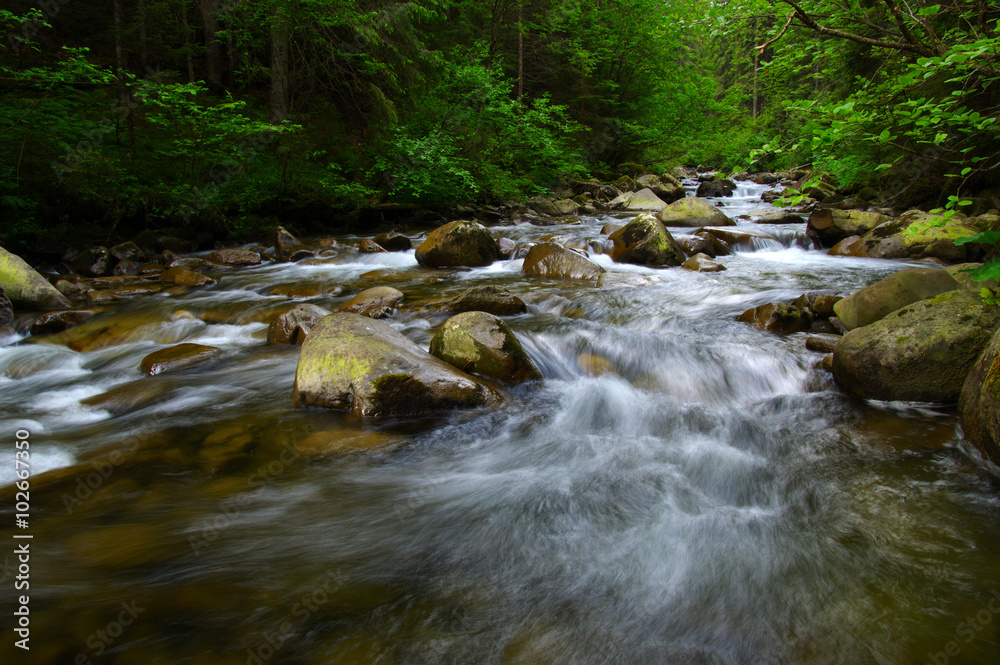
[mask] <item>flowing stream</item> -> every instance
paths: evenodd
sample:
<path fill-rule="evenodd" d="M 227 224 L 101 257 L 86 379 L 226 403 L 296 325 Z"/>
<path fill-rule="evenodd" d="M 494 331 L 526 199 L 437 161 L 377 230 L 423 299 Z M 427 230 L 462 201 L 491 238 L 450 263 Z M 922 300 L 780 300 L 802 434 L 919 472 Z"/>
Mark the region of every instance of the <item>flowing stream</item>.
<path fill-rule="evenodd" d="M 469 270 L 420 270 L 411 252 L 361 255 L 344 250 L 327 263 L 266 265 L 220 272 L 211 288 L 138 296 L 76 329 L 99 326 L 117 343 L 75 351 L 40 337 L 0 346 L 0 475 L 4 538 L 14 543 L 14 431 L 31 431 L 31 652 L 14 648 L 12 547 L 4 547 L 1 663 L 40 663 L 527 664 L 1000 663 L 1000 481 L 961 439 L 954 410 L 911 404 L 865 403 L 841 393 L 800 334 L 778 337 L 733 320 L 746 308 L 819 290 L 847 294 L 914 263 L 830 257 L 810 245 L 803 224 L 778 226 L 753 223 L 762 187 L 743 182 L 723 210 L 742 225 L 775 236 L 724 258 L 725 272 L 704 273 L 613 264 L 604 254 L 593 258 L 609 270 L 647 275 L 647 286 L 611 288 L 524 276 L 518 259 Z M 423 347 L 447 316 L 428 307 L 477 284 L 503 284 L 528 303 L 529 313 L 507 319 L 546 380 L 512 389 L 504 407 L 409 420 L 362 422 L 335 412 L 291 406 L 298 348 L 266 346 L 266 321 L 294 287 L 316 295 L 303 299 L 331 309 L 364 287 L 391 284 L 407 295 L 403 309 L 389 322 Z M 178 372 L 143 378 L 138 365 L 146 354 L 182 341 L 218 346 L 221 358 Z M 555 234 L 574 242 L 599 239 L 603 216 L 564 226 L 498 225 L 493 232 L 521 242 Z"/>

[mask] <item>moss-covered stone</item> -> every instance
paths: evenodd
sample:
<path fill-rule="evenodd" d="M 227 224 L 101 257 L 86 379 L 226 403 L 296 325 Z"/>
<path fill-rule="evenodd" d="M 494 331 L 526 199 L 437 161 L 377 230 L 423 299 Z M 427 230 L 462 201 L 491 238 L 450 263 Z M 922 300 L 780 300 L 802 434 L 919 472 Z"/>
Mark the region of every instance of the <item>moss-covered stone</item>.
<path fill-rule="evenodd" d="M 448 319 L 435 334 L 430 345 L 430 353 L 458 369 L 506 383 L 518 383 L 542 378 L 540 372 L 528 356 L 512 331 L 501 319 L 489 313 L 478 311 L 471 311 L 459 314 Z"/>
<path fill-rule="evenodd" d="M 526 274 L 544 277 L 585 280 L 596 282 L 605 270 L 592 261 L 578 253 L 551 242 L 544 242 L 531 247 L 524 260 L 522 271 Z"/>
<path fill-rule="evenodd" d="M 659 212 L 658 218 L 666 227 L 681 227 L 734 226 L 735 222 L 712 204 L 698 197 L 684 197 L 668 205 Z"/>
<path fill-rule="evenodd" d="M 908 304 L 962 287 L 947 271 L 938 269 L 907 269 L 896 273 L 887 278 L 866 287 L 848 297 L 837 302 L 834 306 L 834 312 L 848 330 L 868 325 L 901 308 Z"/>
<path fill-rule="evenodd" d="M 661 199 L 649 188 L 645 188 L 635 192 L 627 192 L 623 193 L 610 202 L 609 205 L 612 209 L 616 209 L 640 211 L 646 211 L 657 213 L 664 209 L 667 203 Z"/>
<path fill-rule="evenodd" d="M 644 265 L 671 266 L 681 265 L 685 258 L 681 248 L 659 220 L 651 214 L 645 213 L 636 217 L 625 226 L 610 235 L 609 240 L 614 244 L 609 253 L 614 262 Z"/>
<path fill-rule="evenodd" d="M 415 257 L 420 266 L 431 267 L 468 266 L 488 266 L 499 258 L 498 245 L 487 229 L 477 222 L 459 220 L 442 225 L 431 232 L 415 252 Z"/>
<path fill-rule="evenodd" d="M 920 211 L 910 211 L 894 220 L 886 221 L 863 235 L 860 240 L 851 244 L 847 252 L 851 255 L 874 258 L 934 258 L 949 263 L 975 261 L 981 259 L 983 248 L 975 243 L 955 245 L 955 240 L 980 232 L 975 223 L 960 214 L 947 218 Z"/>
<path fill-rule="evenodd" d="M 69 301 L 54 287 L 17 255 L 11 253 L 0 247 L 0 284 L 13 304 L 36 309 L 48 309 L 65 308 L 69 306 Z"/>
<path fill-rule="evenodd" d="M 296 372 L 293 400 L 297 406 L 319 406 L 354 412 L 358 415 L 376 417 L 419 415 L 454 408 L 476 406 L 500 400 L 498 394 L 480 381 L 432 356 L 386 323 L 349 313 L 335 313 L 324 318 L 315 325 L 302 348 Z"/>
<path fill-rule="evenodd" d="M 1000 464 L 1000 331 L 996 331 L 976 361 L 966 379 L 960 397 L 959 406 L 962 428 L 966 438 L 974 443 L 986 457 L 996 464 Z"/>
<path fill-rule="evenodd" d="M 810 214 L 807 225 L 807 234 L 822 247 L 831 247 L 846 238 L 853 235 L 863 235 L 890 219 L 878 213 L 856 210 L 844 210 L 824 208 L 816 210 Z"/>
<path fill-rule="evenodd" d="M 837 345 L 834 356 L 834 377 L 840 385 L 853 394 L 867 399 L 951 403 L 957 401 L 970 370 L 1000 322 L 1000 307 L 985 305 L 977 294 L 971 291 L 959 289 L 908 305 L 869 325 L 849 331 Z"/>

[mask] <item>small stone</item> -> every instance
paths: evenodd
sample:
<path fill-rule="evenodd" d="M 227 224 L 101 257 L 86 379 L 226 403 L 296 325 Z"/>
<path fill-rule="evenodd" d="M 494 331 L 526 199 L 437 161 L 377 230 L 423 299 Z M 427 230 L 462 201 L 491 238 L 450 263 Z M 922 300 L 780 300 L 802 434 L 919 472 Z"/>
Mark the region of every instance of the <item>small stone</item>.
<path fill-rule="evenodd" d="M 401 303 L 404 297 L 403 293 L 394 288 L 382 286 L 364 290 L 339 308 L 339 312 L 346 312 L 360 314 L 374 319 L 385 318 L 392 315 Z"/>
<path fill-rule="evenodd" d="M 140 368 L 143 373 L 152 376 L 180 369 L 209 360 L 222 353 L 221 349 L 214 347 L 190 343 L 183 343 L 150 354 L 143 358 Z"/>

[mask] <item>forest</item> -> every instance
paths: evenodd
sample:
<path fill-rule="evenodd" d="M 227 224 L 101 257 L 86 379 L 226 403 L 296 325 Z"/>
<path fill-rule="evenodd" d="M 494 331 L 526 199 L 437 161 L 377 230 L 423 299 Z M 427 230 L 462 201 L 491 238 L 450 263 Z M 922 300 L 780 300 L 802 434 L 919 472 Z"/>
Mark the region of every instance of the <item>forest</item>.
<path fill-rule="evenodd" d="M 844 191 L 872 186 L 895 208 L 950 206 L 993 193 L 1000 164 L 998 6 L 983 0 L 907 0 L 762 0 L 663 2 L 644 0 L 463 0 L 459 2 L 371 0 L 47 0 L 39 3 L 12 0 L 0 14 L 4 45 L 0 49 L 0 217 L 4 242 L 13 247 L 65 237 L 124 237 L 146 229 L 207 228 L 220 239 L 249 239 L 279 218 L 301 230 L 349 225 L 360 207 L 390 203 L 419 208 L 521 199 L 550 190 L 570 178 L 614 179 L 632 163 L 664 168 L 679 164 L 731 171 L 803 168 L 832 177 Z"/>

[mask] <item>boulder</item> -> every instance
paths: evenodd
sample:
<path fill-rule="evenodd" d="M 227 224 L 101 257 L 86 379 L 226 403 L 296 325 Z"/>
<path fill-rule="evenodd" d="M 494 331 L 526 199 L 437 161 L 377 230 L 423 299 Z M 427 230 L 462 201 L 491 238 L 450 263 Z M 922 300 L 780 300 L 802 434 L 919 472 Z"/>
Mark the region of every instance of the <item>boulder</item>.
<path fill-rule="evenodd" d="M 834 312 L 848 330 L 868 325 L 909 304 L 947 292 L 961 288 L 961 286 L 947 271 L 939 269 L 905 269 L 862 289 L 834 304 Z"/>
<path fill-rule="evenodd" d="M 851 255 L 875 258 L 936 258 L 948 263 L 955 263 L 980 260 L 982 249 L 976 242 L 955 246 L 955 240 L 979 233 L 975 223 L 959 214 L 947 219 L 920 211 L 909 211 L 895 220 L 888 221 L 863 235 L 857 243 L 851 246 Z"/>
<path fill-rule="evenodd" d="M 395 232 L 377 234 L 373 239 L 379 246 L 390 252 L 405 251 L 412 249 L 412 242 L 409 237 Z"/>
<path fill-rule="evenodd" d="M 326 310 L 311 304 L 301 304 L 281 314 L 272 321 L 268 327 L 267 340 L 268 345 L 282 345 L 293 344 L 302 345 L 315 323 L 330 313 Z"/>
<path fill-rule="evenodd" d="M 644 175 L 636 179 L 635 182 L 638 187 L 647 188 L 655 195 L 664 202 L 669 203 L 684 197 L 686 195 L 683 186 L 678 182 L 668 176 Z"/>
<path fill-rule="evenodd" d="M 696 197 L 731 197 L 736 188 L 735 183 L 727 179 L 702 182 L 696 190 Z"/>
<path fill-rule="evenodd" d="M 80 274 L 89 277 L 97 277 L 110 275 L 114 264 L 110 251 L 106 247 L 98 246 L 85 250 L 72 259 L 71 266 Z"/>
<path fill-rule="evenodd" d="M 693 256 L 700 253 L 705 254 L 712 258 L 720 256 L 728 255 L 732 253 L 727 245 L 717 238 L 708 234 L 703 235 L 685 236 L 675 238 L 687 256 Z"/>
<path fill-rule="evenodd" d="M 850 236 L 864 234 L 890 219 L 886 216 L 874 212 L 855 210 L 841 210 L 829 208 L 816 209 L 810 214 L 807 225 L 807 235 L 819 245 L 825 247 L 830 247 Z"/>
<path fill-rule="evenodd" d="M 575 251 L 567 249 L 555 243 L 547 242 L 532 246 L 528 251 L 521 270 L 526 274 L 547 277 L 596 281 L 605 271 L 602 267 Z"/>
<path fill-rule="evenodd" d="M 610 222 L 604 224 L 600 230 L 600 235 L 609 235 L 622 228 L 622 225 L 615 223 Z"/>
<path fill-rule="evenodd" d="M 238 249 L 237 248 L 216 250 L 208 254 L 205 259 L 212 263 L 229 266 L 246 266 L 259 265 L 261 262 L 261 256 L 256 252 L 246 249 Z M 175 261 L 174 265 L 178 265 Z"/>
<path fill-rule="evenodd" d="M 529 208 L 539 214 L 549 216 L 559 216 L 564 213 L 561 213 L 553 200 L 544 196 L 539 195 L 531 198 L 527 202 Z"/>
<path fill-rule="evenodd" d="M 293 401 L 296 406 L 319 406 L 349 411 L 361 416 L 381 417 L 422 415 L 447 409 L 476 406 L 499 400 L 497 393 L 481 382 L 432 356 L 386 323 L 350 313 L 334 313 L 323 318 L 315 325 L 302 347 L 296 371 Z"/>
<path fill-rule="evenodd" d="M 541 374 L 506 323 L 494 315 L 479 311 L 468 311 L 449 318 L 435 334 L 430 343 L 430 354 L 463 371 L 507 383 L 520 383 L 525 381 L 541 379 Z"/>
<path fill-rule="evenodd" d="M 715 261 L 709 256 L 701 252 L 690 257 L 683 263 L 681 267 L 687 270 L 698 272 L 717 272 L 726 270 L 725 266 Z"/>
<path fill-rule="evenodd" d="M 740 246 L 752 248 L 755 242 L 770 241 L 778 242 L 776 238 L 768 234 L 744 228 L 740 228 L 726 227 L 722 228 L 716 227 L 705 227 L 696 232 L 698 236 L 714 238 L 731 249 Z"/>
<path fill-rule="evenodd" d="M 996 464 L 1000 464 L 1000 331 L 996 331 L 968 374 L 962 389 L 959 401 L 959 410 L 963 432 L 966 438 L 977 446 L 986 458 Z"/>
<path fill-rule="evenodd" d="M 180 286 L 197 286 L 214 284 L 215 280 L 197 272 L 181 267 L 171 267 L 160 274 L 159 281 L 165 281 L 172 282 Z"/>
<path fill-rule="evenodd" d="M 908 305 L 869 325 L 849 331 L 837 345 L 834 356 L 833 376 L 841 386 L 853 394 L 866 399 L 951 403 L 957 401 L 970 370 L 1000 323 L 1000 307 L 985 305 L 976 292 L 959 289 Z"/>
<path fill-rule="evenodd" d="M 454 312 L 462 312 L 479 311 L 501 316 L 516 315 L 527 311 L 524 301 L 514 295 L 506 288 L 494 285 L 484 285 L 471 288 L 443 304 L 443 309 Z"/>
<path fill-rule="evenodd" d="M 128 259 L 124 259 L 117 263 L 112 272 L 113 276 L 133 276 L 138 275 L 142 267 L 142 265 L 135 261 Z"/>
<path fill-rule="evenodd" d="M 18 256 L 7 251 L 0 246 L 0 288 L 4 289 L 7 297 L 13 304 L 35 309 L 46 309 L 65 308 L 69 306 L 69 301 L 43 277 Z"/>
<path fill-rule="evenodd" d="M 659 212 L 665 208 L 667 203 L 661 199 L 649 189 L 645 188 L 636 192 L 625 192 L 609 203 L 609 206 L 614 209 Z"/>
<path fill-rule="evenodd" d="M 770 185 L 778 183 L 780 179 L 777 174 L 766 172 L 754 174 L 750 178 L 752 182 L 761 185 Z"/>
<path fill-rule="evenodd" d="M 499 257 L 504 260 L 508 260 L 513 257 L 517 247 L 517 243 L 510 238 L 502 237 L 497 242 Z"/>
<path fill-rule="evenodd" d="M 275 226 L 273 230 L 275 250 L 279 261 L 291 261 L 293 255 L 297 252 L 305 249 L 305 245 L 282 226 Z"/>
<path fill-rule="evenodd" d="M 477 222 L 459 220 L 447 223 L 433 230 L 416 250 L 415 257 L 419 265 L 427 267 L 470 266 L 488 266 L 499 258 L 497 244 L 487 229 Z"/>
<path fill-rule="evenodd" d="M 762 224 L 791 224 L 802 223 L 806 221 L 801 215 L 786 210 L 778 209 L 767 209 L 769 210 L 759 211 L 751 214 L 754 222 Z"/>
<path fill-rule="evenodd" d="M 775 302 L 751 308 L 742 313 L 736 320 L 754 325 L 758 329 L 770 332 L 784 334 L 808 331 L 813 321 L 811 313 L 807 310 L 789 303 L 781 302 Z"/>
<path fill-rule="evenodd" d="M 404 294 L 393 287 L 380 286 L 367 289 L 359 293 L 347 302 L 340 306 L 339 311 L 359 314 L 374 319 L 390 317 L 402 302 Z"/>
<path fill-rule="evenodd" d="M 85 310 L 62 310 L 50 312 L 37 317 L 30 327 L 30 334 L 35 335 L 41 335 L 61 332 L 92 318 L 98 310 Z"/>
<path fill-rule="evenodd" d="M 363 254 L 385 253 L 388 251 L 372 239 L 363 239 L 359 245 L 359 251 Z"/>
<path fill-rule="evenodd" d="M 621 192 L 631 192 L 635 191 L 639 188 L 634 180 L 627 175 L 621 175 L 613 184 L 614 187 Z"/>
<path fill-rule="evenodd" d="M 109 250 L 111 255 L 119 261 L 130 260 L 128 261 L 144 262 L 146 258 L 145 252 L 134 242 L 128 241 L 114 246 Z"/>
<path fill-rule="evenodd" d="M 609 253 L 614 262 L 644 265 L 662 265 L 673 266 L 680 265 L 684 260 L 683 250 L 659 220 L 651 214 L 645 213 L 636 217 L 625 226 L 610 235 L 609 240 L 614 244 Z"/>
<path fill-rule="evenodd" d="M 658 216 L 661 222 L 668 227 L 694 227 L 717 226 L 734 226 L 735 222 L 710 203 L 698 197 L 685 197 L 674 202 L 662 209 Z"/>
<path fill-rule="evenodd" d="M 184 343 L 154 352 L 144 357 L 141 362 L 140 369 L 143 373 L 151 376 L 180 369 L 212 359 L 222 353 L 221 349 L 214 347 L 190 343 Z"/>
<path fill-rule="evenodd" d="M 13 329 L 13 310 L 11 302 L 2 286 L 0 286 L 0 334 L 10 333 Z"/>

